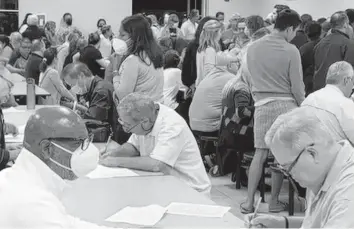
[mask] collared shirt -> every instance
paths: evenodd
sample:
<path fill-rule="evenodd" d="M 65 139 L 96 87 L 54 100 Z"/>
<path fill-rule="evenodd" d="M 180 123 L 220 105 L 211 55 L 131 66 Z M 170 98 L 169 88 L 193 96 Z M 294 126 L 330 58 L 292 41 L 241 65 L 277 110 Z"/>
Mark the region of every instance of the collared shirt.
<path fill-rule="evenodd" d="M 64 228 L 77 229 L 87 228 L 88 229 L 102 229 L 106 228 L 82 221 L 68 214 L 65 209 L 61 201 L 63 190 L 69 186 L 64 180 L 55 173 L 33 154 L 24 148 L 20 154 L 14 166 L 5 170 L 0 173 L 0 228 L 31 229 L 60 229 Z"/>
<path fill-rule="evenodd" d="M 196 23 L 194 23 L 189 20 L 188 20 L 184 22 L 181 27 L 181 30 L 183 34 L 185 39 L 188 40 L 193 40 L 195 36 L 196 30 L 198 26 L 198 24 Z"/>
<path fill-rule="evenodd" d="M 140 156 L 144 157 L 148 156 L 156 160 L 163 162 L 172 168 L 171 174 L 198 191 L 209 195 L 211 187 L 211 183 L 206 172 L 197 143 L 192 133 L 184 119 L 173 110 L 159 103 L 160 109 L 152 131 L 148 135 L 140 136 L 133 134 L 127 142 L 131 144 L 140 152 Z"/>
<path fill-rule="evenodd" d="M 181 75 L 181 70 L 177 68 L 169 68 L 164 70 L 164 91 L 163 89 L 164 97 L 164 105 L 165 105 L 173 109 L 176 109 L 179 105 L 177 101 L 176 102 L 176 97 L 179 90 L 182 86 Z"/>
<path fill-rule="evenodd" d="M 333 85 L 328 84 L 323 88 L 310 94 L 304 101 L 300 106 L 308 106 L 313 107 L 317 109 L 326 111 L 328 113 L 323 121 L 330 128 L 332 133 L 336 133 L 337 139 L 343 140 L 345 139 L 350 141 L 354 146 L 354 102 L 350 99 L 344 96 L 344 95 L 340 89 Z"/>
<path fill-rule="evenodd" d="M 312 192 L 308 190 L 308 206 L 302 226 L 302 228 L 354 228 L 354 217 L 353 219 L 354 210 L 354 150 L 348 141 L 343 141 L 339 143 L 343 146 L 337 155 L 337 156 L 320 190 L 316 195 Z"/>

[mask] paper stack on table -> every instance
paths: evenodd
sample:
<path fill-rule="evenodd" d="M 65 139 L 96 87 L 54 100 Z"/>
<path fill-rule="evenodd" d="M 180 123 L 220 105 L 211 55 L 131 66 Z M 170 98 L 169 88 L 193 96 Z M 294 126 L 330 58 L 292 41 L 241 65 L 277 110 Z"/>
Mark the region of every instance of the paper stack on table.
<path fill-rule="evenodd" d="M 111 168 L 100 165 L 98 165 L 96 169 L 87 175 L 88 178 L 95 179 L 104 178 L 123 177 L 128 177 L 139 176 L 138 174 L 129 169 L 123 168 Z"/>
<path fill-rule="evenodd" d="M 222 218 L 230 209 L 230 207 L 217 206 L 211 205 L 201 205 L 197 204 L 181 203 L 176 203 L 172 202 L 166 209 L 168 214 L 184 215 L 188 216 L 207 217 L 218 218 Z"/>
<path fill-rule="evenodd" d="M 154 226 L 155 224 L 159 222 L 164 215 L 167 209 L 158 205 L 148 205 L 150 206 L 142 207 L 126 207 L 117 213 L 110 217 L 106 219 L 106 221 L 113 222 L 127 223 L 135 225 L 150 226 Z"/>
<path fill-rule="evenodd" d="M 26 112 L 24 110 L 20 110 L 13 107 L 8 108 L 4 109 L 3 108 L 3 113 L 19 113 Z"/>

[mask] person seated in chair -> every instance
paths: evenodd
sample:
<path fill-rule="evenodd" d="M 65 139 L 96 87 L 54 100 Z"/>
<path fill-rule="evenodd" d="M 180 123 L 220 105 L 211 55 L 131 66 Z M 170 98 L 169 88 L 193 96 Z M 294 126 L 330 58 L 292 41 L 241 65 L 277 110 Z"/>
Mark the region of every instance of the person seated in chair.
<path fill-rule="evenodd" d="M 197 143 L 185 120 L 173 110 L 161 104 L 155 102 L 150 98 L 144 95 L 137 93 L 131 93 L 121 100 L 118 106 L 119 122 L 123 127 L 124 131 L 133 133 L 127 143 L 120 145 L 112 141 L 108 146 L 107 149 L 103 149 L 106 153 L 102 155 L 100 163 L 105 166 L 112 167 L 120 167 L 147 171 L 156 172 L 160 172 L 177 177 L 191 187 L 202 193 L 210 194 L 211 184 L 204 168 L 202 160 Z"/>
<path fill-rule="evenodd" d="M 103 142 L 107 141 L 108 137 L 111 133 L 111 128 L 115 129 L 116 121 L 116 110 L 113 101 L 113 85 L 109 82 L 104 80 L 98 76 L 94 76 L 86 65 L 82 63 L 75 64 L 70 64 L 65 67 L 62 72 L 62 78 L 71 89 L 71 91 L 78 95 L 85 101 L 84 104 L 88 104 L 88 107 L 76 104 L 78 102 L 62 102 L 61 104 L 79 112 L 84 119 L 86 119 L 88 127 L 94 134 L 96 131 L 94 141 L 99 142 Z"/>

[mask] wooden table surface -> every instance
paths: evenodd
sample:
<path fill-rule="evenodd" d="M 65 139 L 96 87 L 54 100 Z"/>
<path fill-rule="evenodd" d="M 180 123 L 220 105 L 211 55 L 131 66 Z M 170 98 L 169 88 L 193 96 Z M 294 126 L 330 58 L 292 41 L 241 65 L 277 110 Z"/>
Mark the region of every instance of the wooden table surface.
<path fill-rule="evenodd" d="M 116 227 L 124 227 L 133 226 L 127 224 L 106 222 L 104 220 L 127 206 L 136 207 L 141 207 L 156 204 L 166 207 L 172 202 L 199 204 L 208 205 L 217 205 L 204 195 L 191 188 L 176 178 L 171 176 L 146 176 L 144 177 L 138 177 L 99 179 L 94 180 L 86 179 L 75 181 L 69 189 L 65 191 L 62 200 L 69 214 L 80 218 L 86 221 L 92 222 L 101 225 Z M 223 218 L 207 218 L 166 214 L 153 228 L 240 228 L 244 227 L 244 221 L 227 212 Z M 136 228 L 138 226 L 132 225 Z"/>

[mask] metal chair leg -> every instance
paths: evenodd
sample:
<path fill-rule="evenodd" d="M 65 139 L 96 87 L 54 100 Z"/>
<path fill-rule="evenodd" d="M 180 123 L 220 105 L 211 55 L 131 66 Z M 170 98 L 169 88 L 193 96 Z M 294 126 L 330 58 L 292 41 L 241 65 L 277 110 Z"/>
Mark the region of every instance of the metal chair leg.
<path fill-rule="evenodd" d="M 265 165 L 264 163 L 262 170 L 262 176 L 260 182 L 261 182 L 260 185 L 260 192 L 261 192 L 260 194 L 262 195 L 260 195 L 262 199 L 262 201 L 260 202 L 265 203 Z"/>
<path fill-rule="evenodd" d="M 288 212 L 289 216 L 293 216 L 294 214 L 294 189 L 290 182 L 289 183 L 289 207 Z"/>
<path fill-rule="evenodd" d="M 242 160 L 241 157 L 241 153 L 239 152 L 235 153 L 237 154 L 236 175 L 236 189 L 240 189 L 241 187 L 241 163 L 242 165 L 241 160 Z"/>

